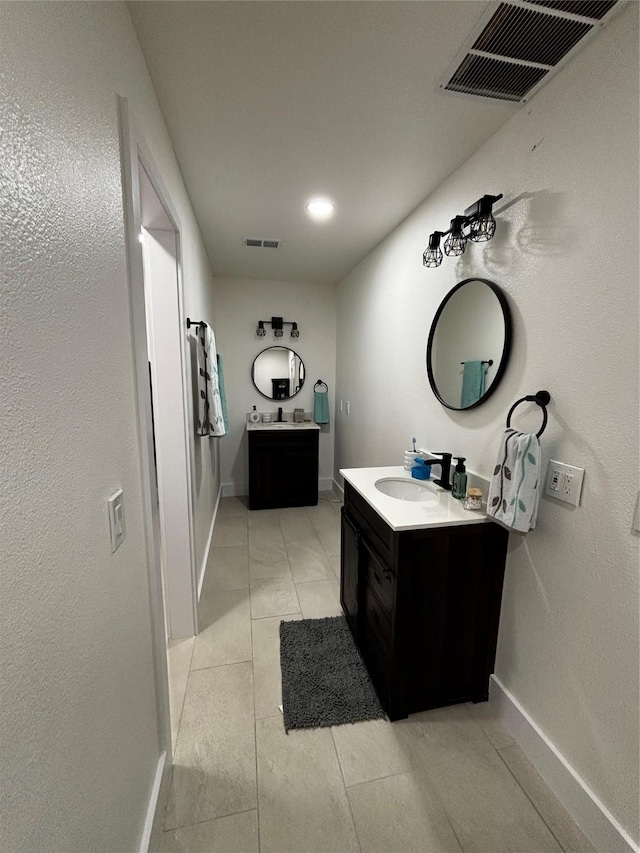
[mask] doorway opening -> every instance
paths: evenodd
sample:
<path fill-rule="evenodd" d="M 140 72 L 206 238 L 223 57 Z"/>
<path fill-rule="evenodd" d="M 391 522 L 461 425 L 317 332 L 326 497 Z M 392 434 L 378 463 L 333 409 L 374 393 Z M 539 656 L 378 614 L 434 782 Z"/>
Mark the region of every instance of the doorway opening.
<path fill-rule="evenodd" d="M 191 396 L 191 376 L 182 288 L 180 221 L 150 151 L 130 114 L 126 98 L 118 97 L 124 206 L 129 274 L 129 294 L 141 469 L 142 504 L 147 554 L 159 751 L 158 764 L 149 807 L 149 821 L 156 812 L 154 804 L 166 795 L 171 765 L 171 757 L 186 684 L 174 670 L 172 650 L 175 645 L 184 642 L 189 653 L 197 630 L 197 599 L 193 523 L 193 420 Z M 178 664 L 185 656 L 182 648 L 177 656 Z M 152 827 L 145 825 L 145 839 Z"/>
<path fill-rule="evenodd" d="M 185 389 L 187 384 L 181 304 L 179 232 L 158 194 L 143 162 L 139 159 L 140 227 L 139 239 L 142 245 L 145 324 L 148 359 L 148 376 L 151 405 L 151 438 L 153 449 L 152 491 L 155 535 L 158 543 L 169 687 L 171 734 L 174 748 L 186 681 L 184 671 L 190 658 L 196 626 L 194 612 L 194 582 L 191 521 L 189 436 Z"/>

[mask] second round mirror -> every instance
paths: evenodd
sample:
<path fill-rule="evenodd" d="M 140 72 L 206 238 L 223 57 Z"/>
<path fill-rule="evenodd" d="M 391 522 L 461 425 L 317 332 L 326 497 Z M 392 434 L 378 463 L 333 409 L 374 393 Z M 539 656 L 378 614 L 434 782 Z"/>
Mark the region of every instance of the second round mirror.
<path fill-rule="evenodd" d="M 285 400 L 295 396 L 300 390 L 304 384 L 305 372 L 304 364 L 299 355 L 289 348 L 282 346 L 273 346 L 265 349 L 256 356 L 252 368 L 252 378 L 254 385 L 261 395 L 271 400 Z"/>

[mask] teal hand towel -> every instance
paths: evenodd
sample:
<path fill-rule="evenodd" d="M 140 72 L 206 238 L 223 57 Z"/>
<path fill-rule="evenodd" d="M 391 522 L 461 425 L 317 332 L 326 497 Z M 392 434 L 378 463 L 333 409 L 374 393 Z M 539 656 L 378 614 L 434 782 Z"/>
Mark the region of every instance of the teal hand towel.
<path fill-rule="evenodd" d="M 314 411 L 313 418 L 316 424 L 329 424 L 329 413 L 328 392 L 314 391 Z"/>
<path fill-rule="evenodd" d="M 473 360 L 464 362 L 462 383 L 461 402 L 461 408 L 465 408 L 472 405 L 478 401 L 484 393 L 485 387 L 485 371 L 484 366 L 480 360 Z"/>

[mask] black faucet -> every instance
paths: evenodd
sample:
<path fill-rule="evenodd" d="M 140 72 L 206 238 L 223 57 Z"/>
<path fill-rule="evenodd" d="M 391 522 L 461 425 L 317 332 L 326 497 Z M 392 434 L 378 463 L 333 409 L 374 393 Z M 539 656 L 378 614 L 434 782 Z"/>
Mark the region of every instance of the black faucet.
<path fill-rule="evenodd" d="M 444 489 L 449 491 L 453 488 L 450 482 L 450 474 L 452 455 L 451 453 L 437 452 L 431 455 L 437 456 L 441 456 L 442 460 L 425 460 L 426 464 L 439 465 L 441 469 L 440 479 L 435 479 L 433 482 Z"/>
<path fill-rule="evenodd" d="M 279 423 L 283 422 L 283 411 L 282 407 L 278 407 L 278 413 L 277 422 Z M 451 454 L 449 458 L 451 459 Z"/>

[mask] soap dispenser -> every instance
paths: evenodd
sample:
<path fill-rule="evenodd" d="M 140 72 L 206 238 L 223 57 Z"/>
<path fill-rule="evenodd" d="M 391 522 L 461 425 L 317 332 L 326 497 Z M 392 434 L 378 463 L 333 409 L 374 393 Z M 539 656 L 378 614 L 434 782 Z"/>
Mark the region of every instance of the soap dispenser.
<path fill-rule="evenodd" d="M 258 423 L 260 420 L 260 414 L 257 412 L 255 404 L 254 406 L 253 404 L 252 411 L 249 415 L 249 421 L 252 423 Z"/>
<path fill-rule="evenodd" d="M 466 469 L 464 463 L 467 459 L 464 457 L 455 457 L 457 461 L 457 464 L 455 468 L 453 479 L 452 496 L 456 499 L 461 500 L 466 498 L 467 490 L 467 478 Z"/>

